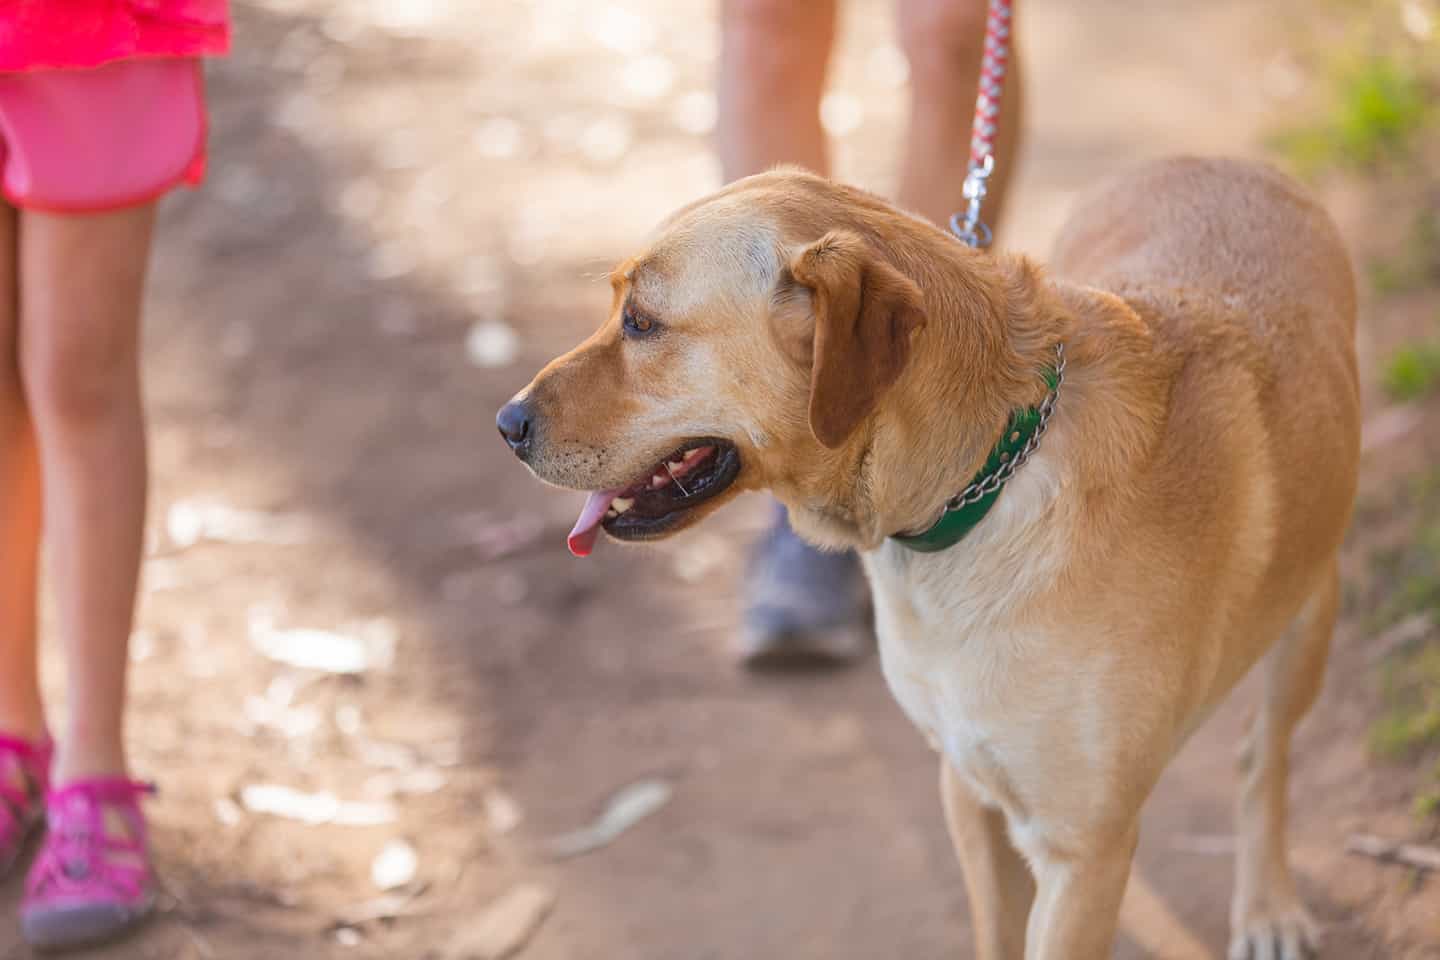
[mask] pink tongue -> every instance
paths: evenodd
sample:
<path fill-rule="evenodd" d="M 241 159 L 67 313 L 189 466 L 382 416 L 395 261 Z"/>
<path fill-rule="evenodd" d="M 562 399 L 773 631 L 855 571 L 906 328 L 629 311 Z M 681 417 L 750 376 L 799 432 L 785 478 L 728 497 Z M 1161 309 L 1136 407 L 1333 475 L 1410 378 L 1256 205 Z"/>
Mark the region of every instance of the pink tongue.
<path fill-rule="evenodd" d="M 617 490 L 590 492 L 574 527 L 568 537 L 567 543 L 572 554 L 578 557 L 586 557 L 591 553 L 600 532 L 600 523 L 611 504 L 623 491 Z"/>

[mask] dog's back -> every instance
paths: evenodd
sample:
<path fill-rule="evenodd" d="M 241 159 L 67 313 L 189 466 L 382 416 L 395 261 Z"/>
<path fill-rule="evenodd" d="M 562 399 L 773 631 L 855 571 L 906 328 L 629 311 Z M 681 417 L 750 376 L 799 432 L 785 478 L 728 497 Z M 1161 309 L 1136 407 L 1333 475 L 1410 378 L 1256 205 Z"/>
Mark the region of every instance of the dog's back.
<path fill-rule="evenodd" d="M 1297 303 L 1311 311 L 1307 323 L 1336 325 L 1318 332 L 1318 340 L 1331 344 L 1354 337 L 1355 287 L 1348 256 L 1330 217 L 1298 184 L 1266 165 L 1236 159 L 1178 157 L 1152 162 L 1105 182 L 1082 200 L 1063 228 L 1050 263 L 1056 276 L 1120 293 L 1168 289 L 1213 301 L 1243 317 L 1260 337 L 1278 347 L 1289 331 L 1275 328 L 1292 320 Z"/>

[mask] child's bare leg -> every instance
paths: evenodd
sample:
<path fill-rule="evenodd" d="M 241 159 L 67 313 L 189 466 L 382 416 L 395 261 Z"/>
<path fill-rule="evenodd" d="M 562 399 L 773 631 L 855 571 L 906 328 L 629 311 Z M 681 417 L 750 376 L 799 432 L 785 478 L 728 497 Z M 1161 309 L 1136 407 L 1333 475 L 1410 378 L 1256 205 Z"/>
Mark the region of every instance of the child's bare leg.
<path fill-rule="evenodd" d="M 36 616 L 36 598 L 41 507 L 39 465 L 34 435 L 22 385 L 18 352 L 18 215 L 14 209 L 0 201 L 0 732 L 30 740 L 43 736 L 45 724 L 38 686 Z"/>
<path fill-rule="evenodd" d="M 721 47 L 718 86 L 718 147 L 725 182 L 762 172 L 780 163 L 798 164 L 820 174 L 828 174 L 825 137 L 818 114 L 837 22 L 835 0 L 721 0 Z"/>
<path fill-rule="evenodd" d="M 985 0 L 900 0 L 898 7 L 899 34 L 910 65 L 912 103 L 899 199 L 901 205 L 942 225 L 967 205 L 961 189 L 967 171 L 981 64 L 983 58 L 988 6 Z M 995 147 L 995 170 L 990 179 L 981 218 L 993 228 L 997 223 L 1018 148 L 1022 122 L 1019 52 L 1012 42 Z"/>
<path fill-rule="evenodd" d="M 55 782 L 126 774 L 122 727 L 128 648 L 142 547 L 146 491 L 145 436 L 139 380 L 139 316 L 154 210 L 148 205 L 95 215 L 59 216 L 25 211 L 20 230 L 21 365 L 45 481 L 44 516 L 62 642 L 67 659 L 67 724 L 56 757 Z"/>

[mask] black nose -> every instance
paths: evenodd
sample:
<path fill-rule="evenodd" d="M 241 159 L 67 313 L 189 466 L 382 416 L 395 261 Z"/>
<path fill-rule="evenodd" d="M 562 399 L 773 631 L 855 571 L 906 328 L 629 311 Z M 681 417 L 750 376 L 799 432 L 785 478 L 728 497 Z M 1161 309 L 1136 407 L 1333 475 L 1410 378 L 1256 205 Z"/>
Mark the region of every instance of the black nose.
<path fill-rule="evenodd" d="M 497 427 L 501 435 L 516 454 L 522 457 L 528 449 L 533 434 L 531 412 L 524 403 L 512 401 L 501 408 L 496 419 Z"/>

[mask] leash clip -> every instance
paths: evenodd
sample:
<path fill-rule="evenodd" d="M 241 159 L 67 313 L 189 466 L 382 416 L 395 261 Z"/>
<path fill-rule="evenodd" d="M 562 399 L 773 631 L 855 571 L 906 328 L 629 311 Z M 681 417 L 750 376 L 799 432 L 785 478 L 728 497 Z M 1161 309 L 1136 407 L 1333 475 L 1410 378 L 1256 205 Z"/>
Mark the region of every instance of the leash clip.
<path fill-rule="evenodd" d="M 988 248 L 993 240 L 992 230 L 980 217 L 982 202 L 987 193 L 987 182 L 994 170 L 994 156 L 987 153 L 980 162 L 971 161 L 962 189 L 962 194 L 968 202 L 963 218 L 959 212 L 952 215 L 949 225 L 952 232 L 961 242 L 978 249 Z"/>

